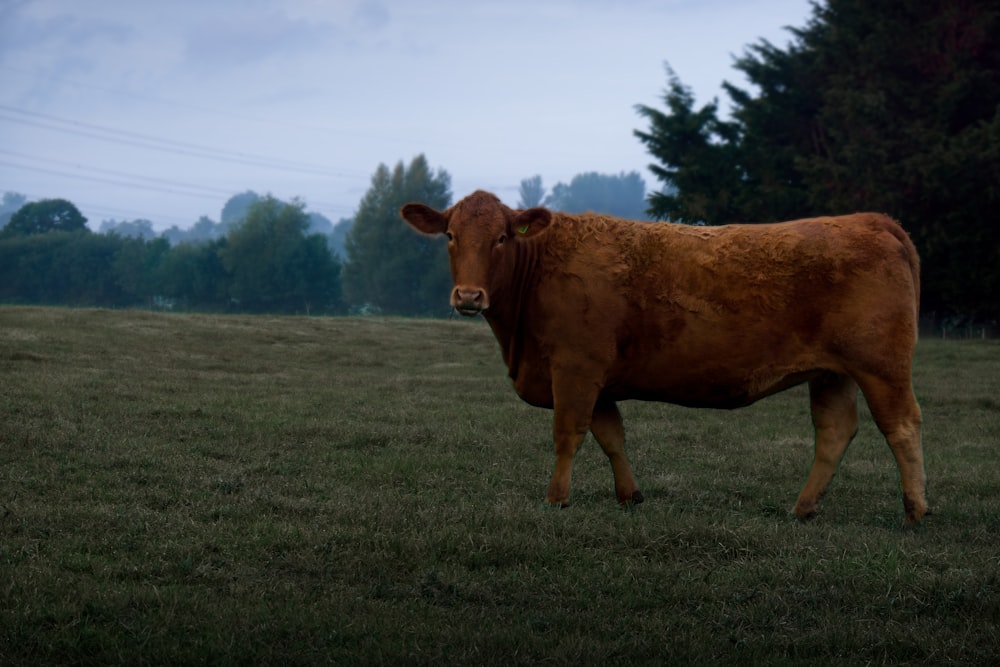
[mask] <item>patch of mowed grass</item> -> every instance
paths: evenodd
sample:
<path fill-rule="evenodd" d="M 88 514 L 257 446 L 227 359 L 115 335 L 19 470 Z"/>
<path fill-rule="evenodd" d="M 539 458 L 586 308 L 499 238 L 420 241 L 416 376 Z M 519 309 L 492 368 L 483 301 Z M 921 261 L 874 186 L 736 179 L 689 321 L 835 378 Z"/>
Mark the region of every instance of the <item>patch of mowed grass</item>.
<path fill-rule="evenodd" d="M 997 435 L 1000 431 L 1000 346 L 995 342 L 921 341 L 914 380 L 924 413 L 924 440 L 933 515 L 916 530 L 903 530 L 896 464 L 867 413 L 815 521 L 803 525 L 787 515 L 812 462 L 807 392 L 800 387 L 734 413 L 639 403 L 622 404 L 632 463 L 647 502 L 630 512 L 616 508 L 610 468 L 590 439 L 577 457 L 571 508 L 550 511 L 541 502 L 552 467 L 551 413 L 521 404 L 509 386 L 496 344 L 482 321 L 236 317 L 3 307 L 0 321 L 0 664 L 188 663 L 193 664 L 609 664 L 989 663 L 998 659 L 1000 510 Z"/>

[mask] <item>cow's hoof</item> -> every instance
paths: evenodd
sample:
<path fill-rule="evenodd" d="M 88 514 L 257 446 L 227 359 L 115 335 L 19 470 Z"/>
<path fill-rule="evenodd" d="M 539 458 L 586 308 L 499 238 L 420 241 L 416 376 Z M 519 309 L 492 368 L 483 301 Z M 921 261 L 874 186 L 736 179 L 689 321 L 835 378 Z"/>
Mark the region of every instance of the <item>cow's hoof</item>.
<path fill-rule="evenodd" d="M 817 516 L 817 512 L 815 509 L 808 511 L 800 511 L 794 508 L 790 514 L 801 523 L 806 523 L 812 521 Z"/>
<path fill-rule="evenodd" d="M 916 501 L 904 493 L 903 497 L 903 501 L 905 516 L 905 526 L 915 526 L 920 524 L 923 518 L 931 513 L 925 498 Z"/>
<path fill-rule="evenodd" d="M 636 508 L 636 506 L 644 502 L 644 497 L 640 491 L 636 490 L 631 497 L 623 501 L 619 499 L 619 507 L 626 511 L 630 511 Z"/>

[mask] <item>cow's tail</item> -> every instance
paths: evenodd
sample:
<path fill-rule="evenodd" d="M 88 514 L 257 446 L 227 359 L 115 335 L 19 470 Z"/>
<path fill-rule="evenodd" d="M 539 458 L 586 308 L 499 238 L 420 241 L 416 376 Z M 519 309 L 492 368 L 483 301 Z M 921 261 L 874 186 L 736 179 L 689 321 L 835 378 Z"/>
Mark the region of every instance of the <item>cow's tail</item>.
<path fill-rule="evenodd" d="M 888 227 L 891 234 L 898 240 L 902 247 L 910 268 L 914 290 L 914 310 L 915 324 L 919 325 L 920 295 L 920 261 L 918 252 L 909 235 L 902 227 L 899 223 L 893 220 Z"/>

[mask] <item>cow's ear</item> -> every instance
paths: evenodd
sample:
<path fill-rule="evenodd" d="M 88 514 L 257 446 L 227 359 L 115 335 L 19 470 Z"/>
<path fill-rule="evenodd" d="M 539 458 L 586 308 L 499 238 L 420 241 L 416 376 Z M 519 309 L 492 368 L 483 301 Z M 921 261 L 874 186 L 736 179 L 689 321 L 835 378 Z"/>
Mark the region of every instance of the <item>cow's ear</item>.
<path fill-rule="evenodd" d="M 518 212 L 512 222 L 511 228 L 512 236 L 528 238 L 533 236 L 541 232 L 547 228 L 551 221 L 552 217 L 551 213 L 548 209 L 541 207 L 531 208 Z"/>
<path fill-rule="evenodd" d="M 447 217 L 442 213 L 430 207 L 420 203 L 409 203 L 400 208 L 400 214 L 403 219 L 420 232 L 427 234 L 441 234 L 446 232 L 448 223 Z"/>

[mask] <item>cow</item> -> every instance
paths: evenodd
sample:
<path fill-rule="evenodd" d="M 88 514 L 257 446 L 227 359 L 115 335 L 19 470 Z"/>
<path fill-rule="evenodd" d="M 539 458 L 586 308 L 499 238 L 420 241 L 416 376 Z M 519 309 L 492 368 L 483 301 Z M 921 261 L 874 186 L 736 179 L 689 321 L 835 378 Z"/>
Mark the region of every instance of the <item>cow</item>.
<path fill-rule="evenodd" d="M 627 506 L 643 502 L 624 450 L 624 430 L 617 402 L 629 399 L 666 402 L 690 407 L 737 408 L 804 382 L 808 384 L 815 443 L 813 465 L 792 512 L 802 520 L 811 518 L 858 426 L 857 395 L 859 387 L 898 464 L 906 524 L 918 524 L 928 512 L 921 434 L 921 413 L 912 388 L 911 373 L 917 334 L 920 259 L 907 233 L 887 215 L 867 213 L 775 223 L 704 226 L 633 221 L 592 213 L 572 215 L 537 207 L 514 211 L 489 192 L 477 191 L 442 212 L 415 201 L 400 208 L 401 218 L 425 235 L 446 235 L 453 284 L 449 303 L 464 316 L 482 315 L 492 329 L 518 396 L 529 404 L 554 410 L 553 431 L 556 459 L 545 502 L 555 506 L 568 505 L 574 455 L 589 430 L 610 460 L 618 503 Z"/>

